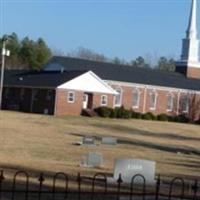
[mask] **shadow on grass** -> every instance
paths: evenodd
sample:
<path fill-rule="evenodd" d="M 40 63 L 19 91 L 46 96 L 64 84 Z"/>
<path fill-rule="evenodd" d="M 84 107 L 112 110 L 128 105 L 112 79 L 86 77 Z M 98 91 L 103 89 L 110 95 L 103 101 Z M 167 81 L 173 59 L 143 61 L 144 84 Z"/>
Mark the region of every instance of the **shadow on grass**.
<path fill-rule="evenodd" d="M 100 124 L 91 124 L 96 127 L 101 128 L 107 129 L 113 131 L 117 131 L 119 132 L 133 134 L 131 135 L 145 136 L 157 138 L 170 139 L 182 140 L 195 141 L 200 141 L 200 138 L 193 137 L 187 136 L 183 136 L 171 133 L 155 133 L 148 131 L 142 131 L 138 129 L 125 126 L 117 124 L 116 125 Z"/>
<path fill-rule="evenodd" d="M 120 144 L 131 145 L 136 146 L 158 150 L 173 153 L 177 153 L 189 155 L 196 155 L 200 156 L 200 150 L 190 147 L 178 147 L 168 146 L 160 144 L 152 143 L 153 142 L 148 142 L 136 139 L 133 140 L 129 139 L 125 139 L 121 136 L 120 136 L 118 137 L 117 138 L 118 144 Z M 100 134 L 96 133 L 94 137 L 95 139 L 100 141 L 102 137 L 106 137 L 106 135 L 97 136 Z M 77 136 L 79 137 L 83 137 L 87 135 L 85 134 L 77 133 L 73 133 L 71 135 Z M 149 131 L 149 135 L 151 134 Z"/>

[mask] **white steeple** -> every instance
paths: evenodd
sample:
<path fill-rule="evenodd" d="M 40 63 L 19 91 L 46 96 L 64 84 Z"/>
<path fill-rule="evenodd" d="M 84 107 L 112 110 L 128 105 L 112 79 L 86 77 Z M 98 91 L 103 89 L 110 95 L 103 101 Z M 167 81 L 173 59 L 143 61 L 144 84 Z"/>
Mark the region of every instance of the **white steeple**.
<path fill-rule="evenodd" d="M 190 15 L 188 28 L 186 32 L 186 37 L 187 38 L 183 39 L 182 49 L 181 62 L 185 62 L 189 64 L 190 63 L 196 65 L 194 64 L 199 64 L 199 41 L 197 35 L 197 0 L 192 0 L 192 3 Z M 198 65 L 197 67 L 199 67 Z"/>
<path fill-rule="evenodd" d="M 190 15 L 188 27 L 186 34 L 186 36 L 188 39 L 195 38 L 197 39 L 197 2 L 196 0 L 192 0 L 192 3 Z"/>

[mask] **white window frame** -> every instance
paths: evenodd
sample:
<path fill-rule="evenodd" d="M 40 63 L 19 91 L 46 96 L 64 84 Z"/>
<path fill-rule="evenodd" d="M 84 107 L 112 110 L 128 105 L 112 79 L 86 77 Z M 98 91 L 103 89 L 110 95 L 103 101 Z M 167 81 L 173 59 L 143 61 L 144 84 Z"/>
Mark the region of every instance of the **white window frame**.
<path fill-rule="evenodd" d="M 174 95 L 172 93 L 168 93 L 166 97 L 167 99 L 166 108 L 167 113 L 168 112 L 172 112 L 174 107 Z M 169 99 L 168 98 L 171 98 L 170 107 L 169 109 L 168 107 L 168 101 Z"/>
<path fill-rule="evenodd" d="M 108 104 L 108 96 L 106 95 L 101 95 L 101 106 L 107 106 Z M 104 104 L 103 100 L 104 101 L 106 102 Z M 106 99 L 104 99 L 104 98 L 105 98 Z"/>
<path fill-rule="evenodd" d="M 121 87 L 117 87 L 115 90 L 118 92 L 120 89 L 120 99 L 118 104 L 116 104 L 116 101 L 117 95 L 114 96 L 114 107 L 120 107 L 122 105 L 123 91 Z"/>
<path fill-rule="evenodd" d="M 156 91 L 150 91 L 149 94 L 149 109 L 152 110 L 156 110 L 157 105 L 157 101 L 158 95 Z M 152 103 L 155 105 L 151 106 L 151 96 L 154 95 L 155 95 L 155 101 Z"/>
<path fill-rule="evenodd" d="M 74 103 L 75 101 L 75 92 L 73 91 L 68 91 L 67 99 L 68 103 Z M 72 95 L 72 97 L 69 96 Z M 69 99 L 72 98 L 72 100 Z"/>
<path fill-rule="evenodd" d="M 136 108 L 134 109 L 139 108 L 140 103 L 140 99 L 141 91 L 137 88 L 135 88 L 132 93 L 132 108 Z M 134 101 L 133 102 L 134 98 L 134 95 L 137 91 L 138 98 L 137 99 L 137 104 L 135 105 L 133 105 Z"/>
<path fill-rule="evenodd" d="M 189 113 L 190 101 L 190 99 L 188 95 L 185 95 L 180 98 L 180 103 L 179 101 L 180 105 L 181 111 L 183 113 Z M 184 111 L 182 105 L 182 104 L 183 100 L 187 100 L 186 105 L 186 107 Z"/>

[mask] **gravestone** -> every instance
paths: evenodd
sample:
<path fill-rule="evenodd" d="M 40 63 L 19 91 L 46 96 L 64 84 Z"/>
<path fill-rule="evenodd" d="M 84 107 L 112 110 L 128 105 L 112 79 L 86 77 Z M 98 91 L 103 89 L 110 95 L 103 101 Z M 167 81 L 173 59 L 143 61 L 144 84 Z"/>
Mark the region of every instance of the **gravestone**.
<path fill-rule="evenodd" d="M 98 153 L 92 153 L 94 152 L 90 153 L 92 152 L 88 153 L 86 157 L 85 156 L 86 161 L 85 161 L 84 165 L 88 167 L 99 167 L 103 165 L 103 158 L 102 154 Z"/>
<path fill-rule="evenodd" d="M 155 182 L 155 169 L 156 163 L 153 161 L 136 159 L 122 158 L 118 158 L 120 159 L 116 159 L 114 167 L 114 178 L 116 181 L 119 177 L 119 175 L 120 173 L 123 181 L 123 182 L 127 183 L 131 183 L 132 179 L 132 177 L 136 175 L 136 174 L 140 174 L 144 177 L 147 184 L 154 184 Z M 134 183 L 140 183 L 142 184 L 143 179 L 138 176 L 135 180 Z"/>
<path fill-rule="evenodd" d="M 85 145 L 95 145 L 95 138 L 91 136 L 85 136 L 84 138 L 83 136 L 82 144 Z"/>
<path fill-rule="evenodd" d="M 102 140 L 102 144 L 105 145 L 117 145 L 117 139 L 112 137 L 103 137 Z"/>

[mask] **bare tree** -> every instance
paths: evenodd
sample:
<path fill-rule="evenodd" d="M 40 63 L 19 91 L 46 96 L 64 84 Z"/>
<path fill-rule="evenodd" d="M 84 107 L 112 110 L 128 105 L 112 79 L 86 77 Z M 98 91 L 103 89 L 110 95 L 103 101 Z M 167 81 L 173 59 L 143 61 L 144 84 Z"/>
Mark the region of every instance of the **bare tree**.
<path fill-rule="evenodd" d="M 100 53 L 98 53 L 93 50 L 82 47 L 78 47 L 76 50 L 72 51 L 66 55 L 70 57 L 75 57 L 84 59 L 91 60 L 95 61 L 104 62 L 108 61 L 108 58 L 102 54 Z"/>

